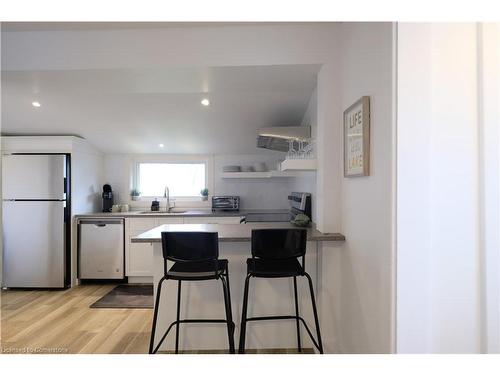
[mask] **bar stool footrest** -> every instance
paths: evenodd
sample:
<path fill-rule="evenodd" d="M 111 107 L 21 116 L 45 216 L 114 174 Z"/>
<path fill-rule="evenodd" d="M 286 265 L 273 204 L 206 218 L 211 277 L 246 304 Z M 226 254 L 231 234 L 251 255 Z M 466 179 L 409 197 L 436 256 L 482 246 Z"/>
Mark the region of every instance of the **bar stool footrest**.
<path fill-rule="evenodd" d="M 185 323 L 222 323 L 227 324 L 227 320 L 221 319 L 182 319 L 178 321 L 173 321 L 169 326 L 164 334 L 158 344 L 151 353 L 151 354 L 155 354 L 158 350 L 167 336 L 170 331 L 176 324 Z M 231 322 L 232 331 L 234 332 L 235 326 L 234 322 Z"/>
<path fill-rule="evenodd" d="M 303 324 L 307 332 L 315 347 L 321 352 L 319 345 L 313 336 L 313 335 L 304 319 L 300 316 L 298 317 L 291 315 L 272 315 L 270 316 L 259 316 L 247 318 L 246 321 L 253 321 L 274 320 L 285 320 L 292 319 L 294 320 L 299 319 Z"/>

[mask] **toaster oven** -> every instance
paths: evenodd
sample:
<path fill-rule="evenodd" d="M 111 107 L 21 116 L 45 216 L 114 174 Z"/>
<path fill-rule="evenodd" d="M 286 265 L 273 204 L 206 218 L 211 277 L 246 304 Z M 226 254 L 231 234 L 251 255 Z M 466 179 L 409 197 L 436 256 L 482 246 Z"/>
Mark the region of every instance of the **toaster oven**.
<path fill-rule="evenodd" d="M 239 211 L 240 203 L 240 197 L 238 196 L 213 196 L 212 199 L 212 211 L 217 211 L 215 210 L 224 211 Z"/>

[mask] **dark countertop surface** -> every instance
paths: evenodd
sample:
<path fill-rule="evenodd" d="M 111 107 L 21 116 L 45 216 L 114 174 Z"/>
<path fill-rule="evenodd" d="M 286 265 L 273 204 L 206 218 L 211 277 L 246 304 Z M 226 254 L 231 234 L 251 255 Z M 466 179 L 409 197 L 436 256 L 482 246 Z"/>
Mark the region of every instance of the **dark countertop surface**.
<path fill-rule="evenodd" d="M 218 232 L 219 236 L 219 241 L 224 242 L 246 242 L 251 240 L 251 233 L 252 229 L 292 228 L 298 228 L 292 224 L 284 222 L 278 223 L 265 222 L 267 223 L 226 224 L 173 224 L 161 225 L 151 230 L 145 232 L 136 237 L 132 238 L 132 242 L 143 243 L 161 242 L 161 232 L 166 231 L 197 231 Z M 307 228 L 308 232 L 307 241 L 337 241 L 341 242 L 345 241 L 345 237 L 339 233 L 322 233 L 317 230 L 313 223 L 313 227 Z"/>

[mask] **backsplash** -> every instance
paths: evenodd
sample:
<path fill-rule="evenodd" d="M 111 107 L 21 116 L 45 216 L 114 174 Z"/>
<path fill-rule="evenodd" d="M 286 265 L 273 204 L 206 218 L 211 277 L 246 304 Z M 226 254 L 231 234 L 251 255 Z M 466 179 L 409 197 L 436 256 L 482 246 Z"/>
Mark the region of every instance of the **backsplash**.
<path fill-rule="evenodd" d="M 297 178 L 273 178 L 251 179 L 224 179 L 221 175 L 223 166 L 230 165 L 248 166 L 258 162 L 265 163 L 269 169 L 276 169 L 281 153 L 274 155 L 259 154 L 251 155 L 216 155 L 212 156 L 214 171 L 214 185 L 210 195 L 239 195 L 241 199 L 240 208 L 245 209 L 287 209 L 289 206 L 287 198 L 288 194 L 295 189 L 297 182 Z M 130 191 L 132 184 L 132 162 L 137 155 L 129 154 L 109 154 L 104 157 L 105 161 L 104 182 L 111 184 L 115 197 L 115 203 L 129 203 L 133 207 L 147 207 L 151 203 L 141 202 L 130 202 Z M 191 207 L 210 207 L 210 202 L 200 202 L 191 203 Z M 312 189 L 315 185 L 315 177 L 311 175 L 310 182 L 302 186 Z M 179 202 L 179 206 L 185 206 L 184 202 Z M 315 191 L 307 191 L 313 193 L 313 201 Z"/>
<path fill-rule="evenodd" d="M 291 189 L 291 178 L 233 179 L 225 179 L 221 177 L 223 166 L 232 165 L 248 166 L 256 162 L 264 162 L 269 169 L 277 169 L 277 164 L 280 158 L 273 155 L 214 155 L 214 169 L 215 173 L 214 188 L 215 194 L 220 195 L 239 195 L 241 198 L 240 207 L 243 209 L 284 209 L 288 208 L 287 196 Z"/>

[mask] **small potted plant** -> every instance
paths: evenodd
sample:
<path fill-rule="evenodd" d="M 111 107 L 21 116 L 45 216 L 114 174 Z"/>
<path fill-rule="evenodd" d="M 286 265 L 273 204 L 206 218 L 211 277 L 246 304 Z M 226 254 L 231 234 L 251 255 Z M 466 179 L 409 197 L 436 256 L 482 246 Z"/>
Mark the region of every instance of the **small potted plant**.
<path fill-rule="evenodd" d="M 200 192 L 202 199 L 202 201 L 206 201 L 208 200 L 209 190 L 206 188 L 205 188 L 200 191 Z"/>
<path fill-rule="evenodd" d="M 138 201 L 140 197 L 140 191 L 139 191 L 136 189 L 132 189 L 131 193 L 131 197 L 133 201 Z"/>

